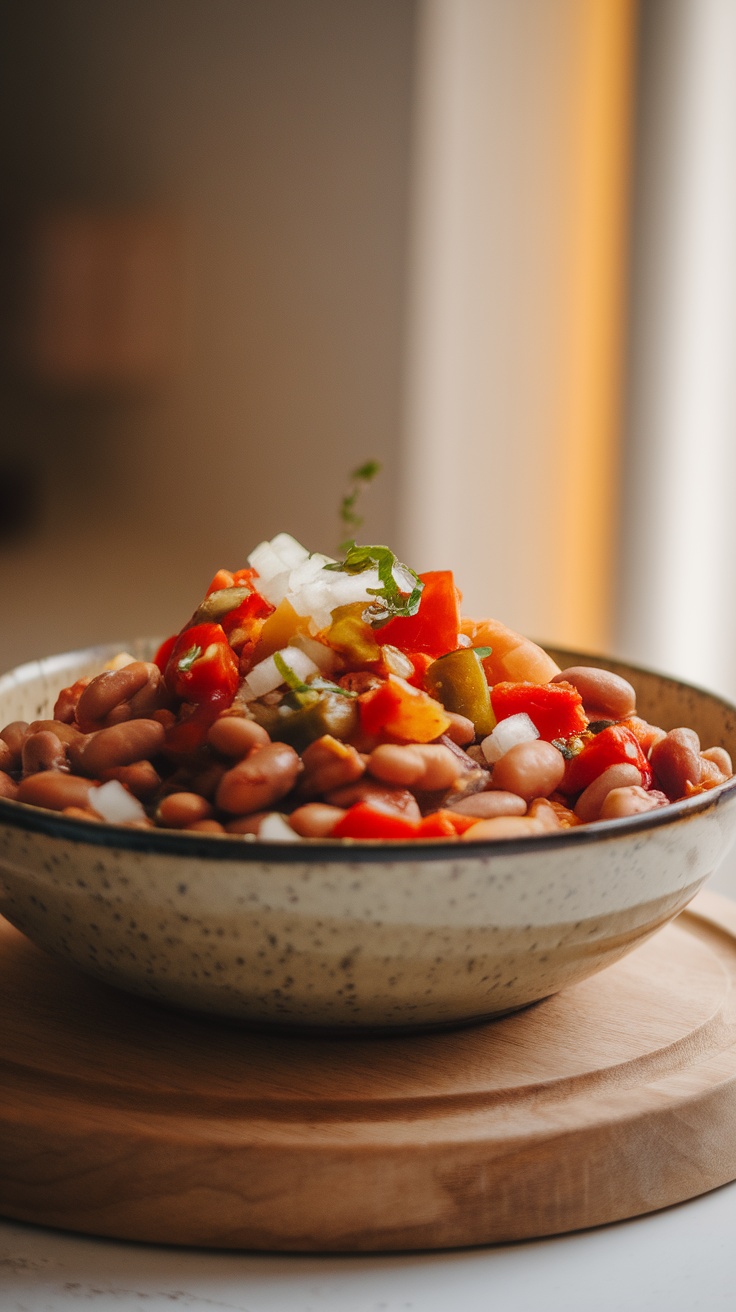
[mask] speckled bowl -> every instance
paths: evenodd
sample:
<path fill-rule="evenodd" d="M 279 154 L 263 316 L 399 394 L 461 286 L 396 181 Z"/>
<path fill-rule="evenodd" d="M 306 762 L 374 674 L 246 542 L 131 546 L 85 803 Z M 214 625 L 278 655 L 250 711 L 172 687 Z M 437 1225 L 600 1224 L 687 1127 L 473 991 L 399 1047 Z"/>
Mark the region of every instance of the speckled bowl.
<path fill-rule="evenodd" d="M 459 1023 L 507 1012 L 558 991 L 617 960 L 681 911 L 719 864 L 736 834 L 736 779 L 710 792 L 640 817 L 586 826 L 557 835 L 482 844 L 310 841 L 291 844 L 104 826 L 0 799 L 0 912 L 44 949 L 102 980 L 168 1005 L 256 1022 L 337 1028 L 434 1026 Z M 699 732 L 704 746 L 723 745 L 736 757 L 736 710 L 715 696 L 665 677 L 573 653 L 553 653 L 561 664 L 604 664 L 635 683 L 641 714 L 666 728 L 687 724 Z M 96 648 L 25 665 L 0 679 L 0 724 L 49 715 L 58 689 L 99 668 L 118 648 Z M 150 654 L 150 643 L 131 645 L 141 659 Z"/>

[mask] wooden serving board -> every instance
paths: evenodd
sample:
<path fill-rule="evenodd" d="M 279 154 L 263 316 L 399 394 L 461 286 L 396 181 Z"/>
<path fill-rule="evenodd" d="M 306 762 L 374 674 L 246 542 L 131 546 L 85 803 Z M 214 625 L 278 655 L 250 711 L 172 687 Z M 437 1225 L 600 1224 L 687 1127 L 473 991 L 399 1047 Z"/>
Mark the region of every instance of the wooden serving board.
<path fill-rule="evenodd" d="M 0 920 L 0 1210 L 5 1216 L 94 1234 L 165 1243 L 263 1249 L 330 1251 L 430 1248 L 511 1240 L 588 1227 L 664 1207 L 736 1179 L 736 903 L 705 893 L 676 922 L 608 971 L 523 1012 L 470 1028 L 419 1036 L 321 1038 L 260 1032 L 168 1012 L 111 990 L 53 961 Z"/>

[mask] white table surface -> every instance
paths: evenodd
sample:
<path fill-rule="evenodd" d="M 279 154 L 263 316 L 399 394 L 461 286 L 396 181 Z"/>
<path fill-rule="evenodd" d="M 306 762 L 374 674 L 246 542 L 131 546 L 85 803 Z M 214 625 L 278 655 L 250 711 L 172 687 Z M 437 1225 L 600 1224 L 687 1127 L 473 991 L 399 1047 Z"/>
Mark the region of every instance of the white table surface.
<path fill-rule="evenodd" d="M 92 1239 L 0 1220 L 0 1312 L 171 1312 L 505 1312 L 713 1312 L 736 1309 L 736 1182 L 675 1208 L 615 1225 L 559 1237 L 492 1248 L 436 1253 L 348 1257 L 282 1256 L 163 1248 Z M 736 853 L 732 853 L 709 887 L 736 898 Z"/>

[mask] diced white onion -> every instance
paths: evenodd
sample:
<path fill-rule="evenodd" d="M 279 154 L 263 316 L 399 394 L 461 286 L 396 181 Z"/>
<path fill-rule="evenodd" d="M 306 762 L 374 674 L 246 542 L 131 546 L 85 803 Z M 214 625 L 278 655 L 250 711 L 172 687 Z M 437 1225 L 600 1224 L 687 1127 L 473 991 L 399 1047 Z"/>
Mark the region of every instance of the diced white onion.
<path fill-rule="evenodd" d="M 272 813 L 265 816 L 258 829 L 258 840 L 271 841 L 298 842 L 302 839 L 291 827 L 283 816 L 278 813 Z"/>
<path fill-rule="evenodd" d="M 270 546 L 286 567 L 293 570 L 309 557 L 309 550 L 287 533 L 279 533 L 270 541 Z"/>
<path fill-rule="evenodd" d="M 247 558 L 249 565 L 257 571 L 261 585 L 267 583 L 277 575 L 284 572 L 287 567 L 285 563 L 273 548 L 270 542 L 264 541 L 254 548 Z"/>
<path fill-rule="evenodd" d="M 539 731 L 526 713 L 520 713 L 508 717 L 498 722 L 491 734 L 482 740 L 481 746 L 485 759 L 491 764 L 497 761 L 511 748 L 521 743 L 532 741 L 540 737 Z"/>
<path fill-rule="evenodd" d="M 296 647 L 289 646 L 258 663 L 249 672 L 241 687 L 241 695 L 247 701 L 258 698 L 279 688 L 285 681 L 283 675 L 276 665 L 275 656 L 279 655 L 296 676 L 303 682 L 309 677 L 320 673 L 319 666 L 302 650 Z"/>
<path fill-rule="evenodd" d="M 457 643 L 458 647 L 468 648 L 472 646 L 472 639 L 466 634 L 461 633 L 457 635 Z"/>
<path fill-rule="evenodd" d="M 323 675 L 330 675 L 334 673 L 340 664 L 338 655 L 332 648 L 314 639 L 303 633 L 296 633 L 291 639 L 290 645 L 298 648 L 305 652 L 315 663 Z"/>
<path fill-rule="evenodd" d="M 147 815 L 140 802 L 128 792 L 118 780 L 111 780 L 91 790 L 88 798 L 89 804 L 94 811 L 109 823 L 120 824 L 145 820 Z"/>

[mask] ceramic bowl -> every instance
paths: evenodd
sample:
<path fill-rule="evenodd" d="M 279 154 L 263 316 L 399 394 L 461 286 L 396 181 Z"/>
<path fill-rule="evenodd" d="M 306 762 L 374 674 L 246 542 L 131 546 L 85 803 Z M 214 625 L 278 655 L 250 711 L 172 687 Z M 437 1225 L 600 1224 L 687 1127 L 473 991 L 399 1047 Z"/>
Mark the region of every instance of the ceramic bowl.
<path fill-rule="evenodd" d="M 0 912 L 46 951 L 115 986 L 167 1005 L 259 1023 L 337 1028 L 416 1028 L 460 1023 L 504 1013 L 548 996 L 619 959 L 678 913 L 720 863 L 736 832 L 736 778 L 712 791 L 638 817 L 595 824 L 548 836 L 474 844 L 439 841 L 416 843 L 312 840 L 283 844 L 161 830 L 145 831 L 92 823 L 0 799 Z M 736 758 L 736 710 L 716 696 L 662 676 L 575 653 L 552 653 L 561 664 L 598 664 L 622 674 L 637 687 L 640 714 L 665 728 L 686 725 L 698 730 L 704 746 L 724 745 Z M 0 679 L 0 723 L 48 716 L 59 688 L 101 667 L 119 646 L 62 655 L 21 667 Z M 136 643 L 132 654 L 146 659 L 153 644 Z"/>

